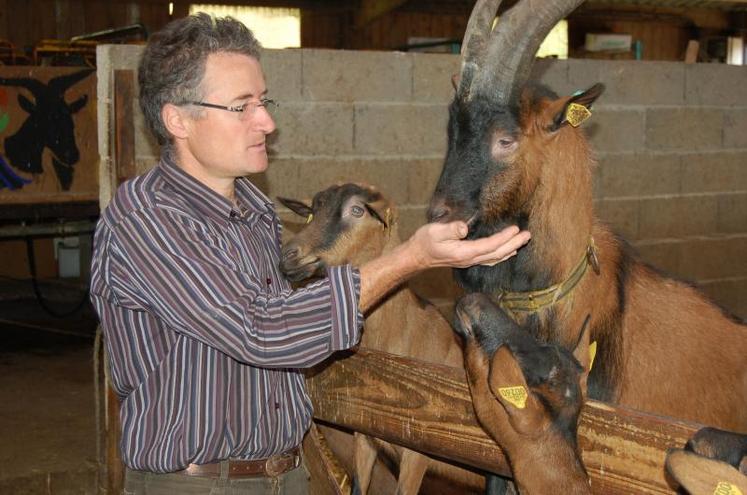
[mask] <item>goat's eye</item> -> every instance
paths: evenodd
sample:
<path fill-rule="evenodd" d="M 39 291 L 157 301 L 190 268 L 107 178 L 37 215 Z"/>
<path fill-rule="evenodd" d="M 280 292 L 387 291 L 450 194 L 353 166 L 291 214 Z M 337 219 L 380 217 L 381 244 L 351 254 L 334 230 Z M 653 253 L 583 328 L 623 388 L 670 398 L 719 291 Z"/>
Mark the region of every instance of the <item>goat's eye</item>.
<path fill-rule="evenodd" d="M 351 209 L 351 214 L 355 217 L 359 218 L 363 216 L 365 212 L 365 210 L 361 207 L 357 205 L 354 205 Z"/>
<path fill-rule="evenodd" d="M 510 147 L 514 142 L 514 140 L 510 138 L 502 138 L 498 140 L 500 146 L 506 148 L 506 147 Z"/>

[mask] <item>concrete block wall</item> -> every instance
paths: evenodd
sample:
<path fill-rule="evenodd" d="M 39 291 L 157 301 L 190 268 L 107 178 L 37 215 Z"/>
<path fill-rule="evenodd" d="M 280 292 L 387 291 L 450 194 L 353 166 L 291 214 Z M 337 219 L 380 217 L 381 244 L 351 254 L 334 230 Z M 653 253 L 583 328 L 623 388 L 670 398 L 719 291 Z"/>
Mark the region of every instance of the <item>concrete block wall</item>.
<path fill-rule="evenodd" d="M 742 317 L 747 317 L 747 67 L 653 62 L 572 60 L 538 62 L 534 76 L 563 95 L 604 81 L 607 89 L 595 106 L 593 118 L 585 126 L 599 160 L 595 178 L 595 202 L 598 215 L 626 237 L 649 262 L 676 276 L 698 284 L 717 301 Z M 264 52 L 263 61 L 270 95 L 282 104 L 276 119 L 278 130 L 270 141 L 271 163 L 268 172 L 254 179 L 271 196 L 305 198 L 337 181 L 365 181 L 376 185 L 399 203 L 402 235 L 407 236 L 424 222 L 426 205 L 440 172 L 446 144 L 447 106 L 453 94 L 451 75 L 459 70 L 459 59 L 454 55 L 340 51 L 302 49 Z M 110 114 L 112 68 L 136 68 L 141 47 L 105 46 L 99 48 L 99 106 L 102 177 L 111 177 Z M 428 297 L 455 297 L 449 271 L 435 271 L 416 280 L 416 287 Z M 158 151 L 137 116 L 137 161 L 143 171 L 153 165 Z M 290 233 L 300 225 L 288 210 L 279 209 Z M 106 203 L 112 190 L 102 182 L 102 203 Z"/>

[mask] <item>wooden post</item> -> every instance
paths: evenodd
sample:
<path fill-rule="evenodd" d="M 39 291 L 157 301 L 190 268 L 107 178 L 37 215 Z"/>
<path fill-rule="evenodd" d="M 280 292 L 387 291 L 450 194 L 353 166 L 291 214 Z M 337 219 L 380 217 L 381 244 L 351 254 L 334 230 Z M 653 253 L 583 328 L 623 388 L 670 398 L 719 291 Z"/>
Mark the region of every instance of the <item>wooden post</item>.
<path fill-rule="evenodd" d="M 317 419 L 355 430 L 416 450 L 504 475 L 510 475 L 510 469 L 502 452 L 480 427 L 475 417 L 465 376 L 462 370 L 361 349 L 354 355 L 330 363 L 306 379 Z M 579 429 L 579 439 L 583 460 L 591 478 L 593 492 L 597 494 L 675 494 L 675 487 L 665 475 L 664 464 L 667 448 L 682 447 L 700 425 L 643 413 L 590 400 L 582 411 Z"/>

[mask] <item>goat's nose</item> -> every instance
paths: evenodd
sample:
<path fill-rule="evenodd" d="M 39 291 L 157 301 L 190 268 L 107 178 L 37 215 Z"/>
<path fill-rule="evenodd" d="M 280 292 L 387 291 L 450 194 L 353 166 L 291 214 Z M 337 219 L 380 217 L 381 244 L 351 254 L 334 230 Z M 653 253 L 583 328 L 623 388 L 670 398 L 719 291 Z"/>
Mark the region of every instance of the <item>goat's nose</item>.
<path fill-rule="evenodd" d="M 447 206 L 443 200 L 441 200 L 432 202 L 427 212 L 427 217 L 429 222 L 438 222 L 446 218 L 450 215 L 451 209 Z"/>

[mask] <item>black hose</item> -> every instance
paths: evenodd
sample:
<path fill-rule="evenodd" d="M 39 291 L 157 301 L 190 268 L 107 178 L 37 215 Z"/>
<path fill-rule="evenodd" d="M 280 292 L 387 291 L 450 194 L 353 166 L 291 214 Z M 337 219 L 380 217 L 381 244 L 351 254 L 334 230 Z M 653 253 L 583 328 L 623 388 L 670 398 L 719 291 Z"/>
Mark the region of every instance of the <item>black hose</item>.
<path fill-rule="evenodd" d="M 27 257 L 33 290 L 36 298 L 43 310 L 53 317 L 62 318 L 69 316 L 77 312 L 88 302 L 89 296 L 89 288 L 87 288 L 81 301 L 70 311 L 60 312 L 54 310 L 45 302 L 38 285 L 36 269 L 35 256 L 33 243 L 33 239 L 27 236 L 25 238 L 27 250 Z"/>

